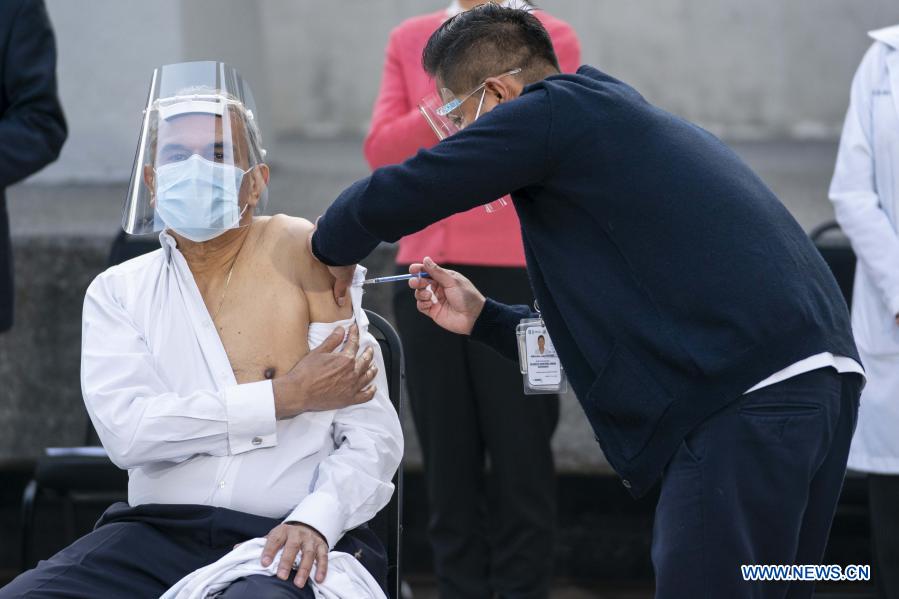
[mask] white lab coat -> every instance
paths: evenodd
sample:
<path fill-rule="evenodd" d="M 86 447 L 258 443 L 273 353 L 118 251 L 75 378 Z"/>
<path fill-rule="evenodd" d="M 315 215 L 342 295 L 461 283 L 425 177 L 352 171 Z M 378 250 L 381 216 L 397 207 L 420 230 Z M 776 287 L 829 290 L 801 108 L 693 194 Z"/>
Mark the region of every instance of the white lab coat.
<path fill-rule="evenodd" d="M 856 470 L 886 474 L 899 474 L 899 327 L 894 320 L 899 312 L 899 157 L 899 25 L 869 33 L 875 41 L 865 55 L 852 82 L 849 110 L 846 117 L 830 192 L 837 219 L 850 241 L 859 259 L 854 285 L 852 322 L 857 344 L 867 373 L 867 384 L 862 396 L 858 424 L 849 459 L 849 467 Z"/>

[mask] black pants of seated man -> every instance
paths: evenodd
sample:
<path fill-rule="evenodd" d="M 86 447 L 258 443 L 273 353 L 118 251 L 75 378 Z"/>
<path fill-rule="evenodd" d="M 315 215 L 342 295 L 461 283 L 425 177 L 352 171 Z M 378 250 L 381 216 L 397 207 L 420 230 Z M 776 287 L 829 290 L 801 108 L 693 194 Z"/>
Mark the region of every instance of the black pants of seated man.
<path fill-rule="evenodd" d="M 746 395 L 705 421 L 688 436 L 664 472 L 660 499 L 656 510 L 652 555 L 656 576 L 656 599 L 812 598 L 813 582 L 745 582 L 740 565 L 785 564 L 820 564 L 823 556 L 844 477 L 850 443 L 856 423 L 862 377 L 855 374 L 839 375 L 833 368 L 818 369 Z"/>
<path fill-rule="evenodd" d="M 281 521 L 210 506 L 153 504 L 134 507 L 119 502 L 107 509 L 93 531 L 34 568 L 23 573 L 0 591 L 0 599 L 24 598 L 111 599 L 156 599 L 179 580 L 192 571 L 216 561 L 232 550 L 235 544 L 266 534 Z M 229 599 L 310 599 L 315 596 L 308 583 L 302 590 L 293 584 L 294 571 L 286 582 L 272 576 L 256 575 L 237 580 L 220 596 Z M 356 555 L 363 565 L 384 588 L 386 582 L 387 562 L 383 546 L 371 530 L 364 527 L 348 532 L 334 549 Z"/>
<path fill-rule="evenodd" d="M 552 571 L 556 506 L 555 476 L 550 441 L 558 420 L 559 402 L 557 395 L 525 395 L 518 365 L 478 342 L 444 331 L 416 310 L 414 298 L 407 286 L 398 286 L 394 303 L 397 323 L 404 345 L 412 413 L 422 448 L 430 515 L 428 534 L 434 552 L 440 597 L 447 599 L 540 599 L 548 597 Z M 466 275 L 485 295 L 509 304 L 533 304 L 533 296 L 525 268 L 452 265 L 445 266 Z"/>

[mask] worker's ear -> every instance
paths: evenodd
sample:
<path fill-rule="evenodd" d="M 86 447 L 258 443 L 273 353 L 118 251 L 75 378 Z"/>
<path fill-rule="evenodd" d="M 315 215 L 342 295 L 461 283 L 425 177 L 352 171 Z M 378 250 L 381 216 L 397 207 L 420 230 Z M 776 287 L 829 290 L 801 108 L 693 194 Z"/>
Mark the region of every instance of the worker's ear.
<path fill-rule="evenodd" d="M 509 101 L 518 97 L 522 91 L 523 87 L 515 77 L 507 76 L 505 77 L 491 77 L 485 80 L 485 87 L 487 91 L 487 95 L 491 98 L 498 104 Z"/>

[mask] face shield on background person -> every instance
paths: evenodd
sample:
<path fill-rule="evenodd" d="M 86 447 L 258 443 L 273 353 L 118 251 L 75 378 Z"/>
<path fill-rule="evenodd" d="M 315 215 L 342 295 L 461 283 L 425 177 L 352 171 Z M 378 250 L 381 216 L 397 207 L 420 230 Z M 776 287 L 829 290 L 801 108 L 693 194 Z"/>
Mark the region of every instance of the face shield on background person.
<path fill-rule="evenodd" d="M 463 129 L 470 123 L 475 121 L 482 113 L 487 92 L 486 80 L 474 89 L 458 97 L 451 89 L 445 87 L 426 96 L 419 102 L 419 111 L 438 138 L 441 141 Z M 493 212 L 508 205 L 506 200 L 502 198 L 484 205 L 487 212 Z M 511 76 L 520 73 L 522 69 L 518 68 L 501 74 L 497 77 Z M 473 114 L 469 118 L 465 113 L 467 108 L 473 109 Z M 476 106 L 466 107 L 466 103 L 476 103 Z"/>
<path fill-rule="evenodd" d="M 234 68 L 221 62 L 203 61 L 168 65 L 155 69 L 152 77 L 129 188 L 123 208 L 122 227 L 129 234 L 145 234 L 167 229 L 195 242 L 207 241 L 231 229 L 249 225 L 254 215 L 264 214 L 267 202 L 268 167 L 263 163 L 266 150 L 262 149 L 252 92 Z"/>

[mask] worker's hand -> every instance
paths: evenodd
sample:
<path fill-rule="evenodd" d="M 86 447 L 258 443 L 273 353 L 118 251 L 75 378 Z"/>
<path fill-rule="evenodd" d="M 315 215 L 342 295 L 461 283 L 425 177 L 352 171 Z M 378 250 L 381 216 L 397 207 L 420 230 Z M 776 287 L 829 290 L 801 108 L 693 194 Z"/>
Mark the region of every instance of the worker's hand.
<path fill-rule="evenodd" d="M 338 306 L 343 307 L 346 303 L 350 287 L 352 283 L 356 267 L 356 265 L 349 265 L 347 266 L 328 266 L 328 270 L 334 279 L 333 288 L 334 298 Z"/>
<path fill-rule="evenodd" d="M 347 296 L 355 274 L 356 265 L 338 266 L 325 265 L 334 279 L 333 286 L 333 290 L 334 298 L 338 306 L 343 307 L 347 300 Z M 307 238 L 307 249 L 309 253 L 314 259 L 318 260 L 312 249 L 312 239 L 317 229 L 318 220 L 317 218 L 315 225 Z"/>
<path fill-rule="evenodd" d="M 277 572 L 278 579 L 287 580 L 299 555 L 300 559 L 294 582 L 300 588 L 304 588 L 312 568 L 314 562 L 317 566 L 315 580 L 319 584 L 324 582 L 327 572 L 329 547 L 323 536 L 314 529 L 299 522 L 287 522 L 278 525 L 267 534 L 261 562 L 263 567 L 268 567 L 273 561 L 278 551 L 283 549 Z"/>
<path fill-rule="evenodd" d="M 410 265 L 410 274 L 417 274 L 423 271 L 430 275 L 431 279 L 415 278 L 409 280 L 409 285 L 414 291 L 418 310 L 429 317 L 437 324 L 448 331 L 469 336 L 485 304 L 485 298 L 467 278 L 457 272 L 441 268 L 429 258 L 425 258 L 423 262 Z"/>
<path fill-rule="evenodd" d="M 273 380 L 276 417 L 280 419 L 289 418 L 308 411 L 328 411 L 366 402 L 373 398 L 376 388 L 372 383 L 379 369 L 373 364 L 373 348 L 367 348 L 357 357 L 359 345 L 359 329 L 354 323 L 350 328 L 343 350 L 335 352 L 343 340 L 344 332 L 343 327 L 337 327 L 324 342 L 305 356 L 286 374 Z"/>

